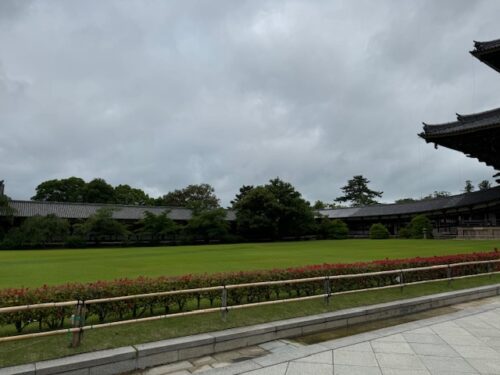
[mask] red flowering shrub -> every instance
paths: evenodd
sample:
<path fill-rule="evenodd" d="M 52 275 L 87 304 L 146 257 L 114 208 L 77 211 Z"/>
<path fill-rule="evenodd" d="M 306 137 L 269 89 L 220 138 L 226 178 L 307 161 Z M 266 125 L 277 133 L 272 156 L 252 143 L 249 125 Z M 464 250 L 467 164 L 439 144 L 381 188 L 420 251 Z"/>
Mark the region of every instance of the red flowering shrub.
<path fill-rule="evenodd" d="M 0 290 L 0 307 L 52 302 L 78 300 L 86 301 L 94 299 L 215 286 L 281 280 L 363 273 L 475 261 L 500 259 L 500 254 L 497 250 L 490 252 L 430 257 L 426 258 L 390 259 L 348 264 L 324 264 L 290 268 L 259 271 L 207 274 L 152 278 L 144 277 L 87 283 L 72 283 L 54 286 L 44 286 L 37 288 L 10 288 Z M 86 322 L 99 323 L 196 309 L 221 305 L 221 290 L 200 293 L 178 294 L 126 300 L 87 305 Z M 320 294 L 324 293 L 324 279 L 320 281 L 228 289 L 228 305 Z M 27 326 L 40 330 L 61 328 L 68 326 L 70 317 L 75 310 L 71 306 L 58 308 L 36 309 L 13 313 L 0 313 L 0 325 L 13 325 L 19 334 Z M 399 284 L 398 274 L 390 274 L 331 280 L 331 292 Z M 461 276 L 500 270 L 500 263 L 458 266 L 450 268 L 451 276 Z M 448 269 L 436 269 L 433 270 L 404 272 L 404 282 L 408 283 L 422 280 L 446 278 Z"/>

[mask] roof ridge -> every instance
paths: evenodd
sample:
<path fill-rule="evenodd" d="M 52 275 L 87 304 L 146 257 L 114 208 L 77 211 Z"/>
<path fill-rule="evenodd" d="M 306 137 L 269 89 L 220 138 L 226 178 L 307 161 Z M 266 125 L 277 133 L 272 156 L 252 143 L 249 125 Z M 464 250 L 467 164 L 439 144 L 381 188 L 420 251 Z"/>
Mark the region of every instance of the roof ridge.
<path fill-rule="evenodd" d="M 467 193 L 463 193 L 452 195 L 445 197 L 441 197 L 429 199 L 423 199 L 417 200 L 413 202 L 393 203 L 385 203 L 387 204 L 382 203 L 371 205 L 356 207 L 348 207 L 349 209 L 377 207 L 384 206 L 399 206 L 417 204 L 422 202 L 451 200 L 452 199 L 465 196 L 469 196 L 473 195 L 484 194 L 487 192 L 495 190 L 500 190 L 500 184 L 499 186 L 495 186 L 491 188 L 483 190 L 479 190 Z M 319 211 L 334 211 L 346 209 L 347 208 L 333 208 L 329 209 L 317 210 Z"/>
<path fill-rule="evenodd" d="M 11 202 L 27 203 L 42 204 L 69 205 L 78 206 L 76 205 L 87 206 L 114 207 L 137 208 L 146 208 L 161 209 L 159 208 L 168 209 L 183 209 L 190 210 L 189 208 L 180 206 L 161 206 L 139 205 L 129 205 L 123 204 L 103 203 L 81 202 L 69 202 L 49 201 L 27 200 L 22 200 L 12 199 Z"/>
<path fill-rule="evenodd" d="M 471 114 L 463 115 L 457 113 L 457 120 L 462 123 L 466 122 L 465 123 L 482 119 L 495 116 L 500 116 L 500 107 L 496 108 Z"/>

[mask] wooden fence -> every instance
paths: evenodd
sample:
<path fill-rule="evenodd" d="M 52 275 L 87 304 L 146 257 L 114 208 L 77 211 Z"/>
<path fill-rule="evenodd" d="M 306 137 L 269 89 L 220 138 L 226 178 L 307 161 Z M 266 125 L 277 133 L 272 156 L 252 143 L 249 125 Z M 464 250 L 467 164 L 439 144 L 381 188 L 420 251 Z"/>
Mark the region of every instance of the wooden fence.
<path fill-rule="evenodd" d="M 62 307 L 74 307 L 73 328 L 62 329 L 3 337 L 0 337 L 0 343 L 25 339 L 73 333 L 72 346 L 78 346 L 82 337 L 83 332 L 89 330 L 177 317 L 220 312 L 224 320 L 228 311 L 253 307 L 317 299 L 323 298 L 327 304 L 333 296 L 375 290 L 379 290 L 395 288 L 404 288 L 404 286 L 444 281 L 450 282 L 454 280 L 486 275 L 500 274 L 493 265 L 500 262 L 500 258 L 493 260 L 454 263 L 423 267 L 407 268 L 357 274 L 333 275 L 296 279 L 258 282 L 226 285 L 132 295 L 86 300 L 77 300 L 5 307 L 0 307 L 0 314 L 21 312 L 29 310 Z M 86 307 L 95 304 L 174 295 L 213 292 L 218 290 L 221 294 L 221 306 L 175 313 L 158 315 L 142 318 L 122 320 L 113 322 L 87 325 L 83 325 Z M 229 290 L 242 288 L 314 282 L 320 282 L 324 282 L 324 293 L 307 296 L 233 305 L 227 305 L 227 294 Z M 332 292 L 332 284 L 335 280 L 379 276 L 383 275 L 395 275 L 394 284 L 367 288 Z M 409 282 L 405 282 L 405 274 L 412 272 L 429 271 L 432 270 L 446 270 L 446 277 Z M 458 267 L 476 265 L 488 265 L 488 271 L 459 276 L 452 276 L 452 269 Z"/>

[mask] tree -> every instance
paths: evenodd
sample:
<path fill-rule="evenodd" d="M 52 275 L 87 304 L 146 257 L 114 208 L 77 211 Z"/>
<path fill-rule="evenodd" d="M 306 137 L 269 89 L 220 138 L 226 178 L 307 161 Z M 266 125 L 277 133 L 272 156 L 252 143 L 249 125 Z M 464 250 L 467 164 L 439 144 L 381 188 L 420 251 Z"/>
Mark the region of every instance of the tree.
<path fill-rule="evenodd" d="M 411 198 L 404 198 L 396 200 L 395 199 L 395 203 L 398 204 L 413 203 L 418 201 L 417 199 Z"/>
<path fill-rule="evenodd" d="M 274 239 L 286 237 L 292 237 L 300 236 L 311 231 L 314 225 L 314 219 L 313 212 L 308 202 L 302 198 L 301 194 L 289 183 L 285 182 L 278 178 L 269 181 L 269 183 L 263 186 L 258 186 L 248 191 L 235 205 L 238 229 L 243 235 L 256 238 L 261 238 Z"/>
<path fill-rule="evenodd" d="M 89 203 L 114 203 L 114 188 L 103 179 L 101 178 L 96 178 L 91 181 L 87 183 L 84 189 L 84 194 L 83 201 Z"/>
<path fill-rule="evenodd" d="M 413 217 L 407 228 L 409 232 L 411 238 L 417 239 L 421 239 L 425 237 L 428 238 L 432 238 L 433 234 L 433 228 L 432 223 L 428 217 L 424 215 L 418 215 Z"/>
<path fill-rule="evenodd" d="M 492 187 L 490 182 L 487 180 L 482 180 L 478 185 L 478 189 L 481 190 L 486 190 L 491 188 Z"/>
<path fill-rule="evenodd" d="M 148 211 L 144 212 L 144 218 L 140 221 L 141 227 L 138 232 L 141 234 L 145 234 L 149 236 L 152 242 L 157 242 L 166 237 L 175 236 L 179 229 L 178 225 L 174 221 L 168 217 L 168 210 L 160 214 L 156 215 Z"/>
<path fill-rule="evenodd" d="M 369 237 L 372 239 L 387 239 L 391 236 L 388 230 L 384 225 L 380 223 L 376 223 L 371 226 L 369 232 Z"/>
<path fill-rule="evenodd" d="M 219 200 L 215 194 L 214 188 L 208 184 L 199 184 L 197 185 L 189 185 L 182 189 L 170 192 L 156 200 L 156 204 L 158 205 L 189 208 L 196 211 L 212 210 L 220 207 Z"/>
<path fill-rule="evenodd" d="M 186 228 L 187 233 L 194 239 L 197 238 L 202 238 L 207 243 L 211 240 L 222 240 L 227 234 L 229 229 L 229 225 L 226 219 L 226 211 L 220 207 L 216 209 L 201 211 L 195 211 L 192 217 L 188 222 Z"/>
<path fill-rule="evenodd" d="M 421 199 L 422 200 L 430 200 L 448 197 L 451 196 L 451 193 L 447 191 L 434 191 L 433 193 L 426 196 Z"/>
<path fill-rule="evenodd" d="M 250 238 L 271 239 L 276 238 L 278 234 L 277 215 L 278 217 L 279 207 L 275 197 L 270 191 L 263 186 L 257 186 L 246 194 L 243 198 L 236 203 L 234 207 L 236 214 L 238 231 L 245 236 Z"/>
<path fill-rule="evenodd" d="M 52 214 L 45 216 L 35 216 L 27 218 L 18 228 L 13 228 L 7 234 L 4 240 L 3 247 L 19 248 L 34 247 L 43 247 L 53 242 L 64 242 L 69 234 L 69 222 L 65 219 L 60 218 Z"/>
<path fill-rule="evenodd" d="M 466 193 L 470 193 L 474 191 L 475 189 L 471 181 L 472 180 L 466 180 L 465 183 L 464 192 Z"/>
<path fill-rule="evenodd" d="M 128 231 L 125 225 L 113 218 L 113 213 L 115 209 L 105 207 L 97 210 L 95 214 L 91 215 L 83 224 L 75 224 L 75 232 L 80 235 L 86 238 L 94 238 L 97 243 L 109 237 L 118 237 L 121 239 L 126 238 Z"/>
<path fill-rule="evenodd" d="M 322 201 L 317 199 L 312 207 L 313 209 L 318 210 L 327 209 L 328 207 L 328 205 Z"/>
<path fill-rule="evenodd" d="M 363 206 L 367 205 L 376 204 L 377 202 L 374 198 L 382 196 L 383 192 L 374 191 L 368 188 L 369 180 L 365 178 L 361 175 L 357 175 L 348 181 L 347 185 L 341 188 L 344 194 L 344 195 L 335 199 L 335 201 L 340 202 L 350 202 L 353 207 Z"/>
<path fill-rule="evenodd" d="M 341 220 L 337 219 L 331 220 L 325 217 L 321 219 L 320 223 L 318 225 L 318 234 L 321 238 L 326 239 L 344 239 L 348 237 L 348 232 L 349 232 L 347 224 Z"/>
<path fill-rule="evenodd" d="M 70 177 L 65 179 L 54 179 L 45 181 L 39 184 L 36 188 L 36 194 L 31 198 L 32 200 L 43 201 L 72 202 L 84 202 L 84 192 L 86 185 L 85 181 L 83 179 L 76 177 Z"/>
<path fill-rule="evenodd" d="M 10 217 L 15 213 L 15 209 L 13 209 L 10 205 L 10 201 L 11 199 L 6 195 L 0 195 L 0 216 L 5 217 Z"/>
<path fill-rule="evenodd" d="M 232 207 L 234 208 L 241 199 L 243 199 L 244 196 L 253 189 L 254 189 L 254 186 L 252 185 L 244 185 L 239 189 L 239 193 L 237 195 L 236 193 L 235 199 L 230 202 Z"/>
<path fill-rule="evenodd" d="M 128 205 L 148 205 L 152 204 L 152 199 L 142 190 L 137 188 L 133 188 L 126 184 L 124 185 L 119 185 L 114 188 L 114 203 Z"/>

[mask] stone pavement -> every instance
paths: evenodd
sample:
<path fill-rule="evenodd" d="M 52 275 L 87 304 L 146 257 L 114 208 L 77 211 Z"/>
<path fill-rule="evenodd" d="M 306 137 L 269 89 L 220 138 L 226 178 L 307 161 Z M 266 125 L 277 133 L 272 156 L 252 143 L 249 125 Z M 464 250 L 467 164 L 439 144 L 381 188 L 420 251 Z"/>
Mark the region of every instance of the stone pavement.
<path fill-rule="evenodd" d="M 150 375 L 186 375 L 199 372 L 204 375 L 233 375 L 237 374 L 258 375 L 395 375 L 445 375 L 500 374 L 500 296 L 487 299 L 453 306 L 459 310 L 452 313 L 343 338 L 305 346 L 286 340 L 273 341 L 251 348 L 247 348 L 235 351 L 150 369 L 141 373 Z"/>

